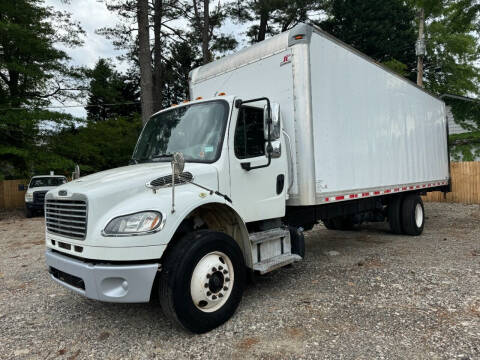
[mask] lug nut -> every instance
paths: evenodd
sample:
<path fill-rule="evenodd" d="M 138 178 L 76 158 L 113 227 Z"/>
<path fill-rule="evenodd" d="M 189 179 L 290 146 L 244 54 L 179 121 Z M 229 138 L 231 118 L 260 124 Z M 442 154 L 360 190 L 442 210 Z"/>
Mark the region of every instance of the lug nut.
<path fill-rule="evenodd" d="M 229 272 L 227 270 L 223 270 L 223 274 L 227 274 Z"/>
<path fill-rule="evenodd" d="M 216 300 L 217 298 L 216 294 L 215 296 L 214 294 L 212 297 L 213 300 Z"/>
<path fill-rule="evenodd" d="M 214 266 L 212 269 L 212 272 L 216 272 L 217 270 Z"/>
<path fill-rule="evenodd" d="M 218 296 L 221 298 L 222 296 L 223 298 L 223 294 L 221 292 Z"/>
<path fill-rule="evenodd" d="M 228 278 L 225 278 L 226 283 L 227 282 L 231 280 L 227 277 Z"/>
<path fill-rule="evenodd" d="M 208 288 L 209 286 L 208 282 L 207 284 L 206 282 L 204 285 L 205 288 Z"/>
<path fill-rule="evenodd" d="M 212 275 L 208 274 L 206 276 L 207 278 L 211 278 L 209 277 Z"/>
<path fill-rule="evenodd" d="M 223 290 L 226 291 L 228 290 L 228 287 L 224 287 Z"/>
<path fill-rule="evenodd" d="M 220 270 L 223 270 L 223 268 L 224 267 L 220 266 L 219 265 L 218 270 L 222 271 Z"/>
<path fill-rule="evenodd" d="M 211 294 L 211 292 L 209 290 L 207 293 L 207 296 L 210 296 Z"/>

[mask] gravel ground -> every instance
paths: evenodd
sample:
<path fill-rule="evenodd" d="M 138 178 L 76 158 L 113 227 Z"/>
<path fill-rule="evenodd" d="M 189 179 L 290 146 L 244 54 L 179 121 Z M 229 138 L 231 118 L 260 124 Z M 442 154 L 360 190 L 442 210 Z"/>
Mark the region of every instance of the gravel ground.
<path fill-rule="evenodd" d="M 44 227 L 42 218 L 24 219 L 14 214 L 0 214 L 0 358 L 51 359 L 142 359 L 146 358 L 171 359 L 245 359 L 252 358 L 275 359 L 323 358 L 362 359 L 480 359 L 480 206 L 428 203 L 426 207 L 427 219 L 424 234 L 419 237 L 396 236 L 388 233 L 386 224 L 364 225 L 360 231 L 352 232 L 329 231 L 319 225 L 305 236 L 307 253 L 304 261 L 258 278 L 255 284 L 250 284 L 234 317 L 224 325 L 204 335 L 192 335 L 173 327 L 163 315 L 159 306 L 151 304 L 108 304 L 86 299 L 63 288 L 50 280 L 44 260 Z"/>

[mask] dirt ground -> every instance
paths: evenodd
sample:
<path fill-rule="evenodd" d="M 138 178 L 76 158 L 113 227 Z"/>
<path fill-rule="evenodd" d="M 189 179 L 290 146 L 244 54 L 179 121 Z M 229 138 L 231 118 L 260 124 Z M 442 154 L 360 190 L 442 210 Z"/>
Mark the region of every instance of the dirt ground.
<path fill-rule="evenodd" d="M 248 286 L 236 315 L 224 325 L 204 335 L 192 335 L 171 325 L 163 315 L 159 306 L 152 304 L 109 304 L 86 299 L 63 288 L 50 280 L 44 260 L 44 218 L 23 219 L 20 214 L 0 213 L 0 359 L 7 359 L 246 359 L 480 359 L 480 207 L 471 205 L 428 203 L 426 207 L 427 217 L 424 234 L 419 237 L 397 236 L 389 233 L 386 224 L 364 225 L 361 230 L 352 232 L 330 231 L 319 225 L 306 235 L 306 256 L 304 261 L 258 278 L 256 283 Z"/>

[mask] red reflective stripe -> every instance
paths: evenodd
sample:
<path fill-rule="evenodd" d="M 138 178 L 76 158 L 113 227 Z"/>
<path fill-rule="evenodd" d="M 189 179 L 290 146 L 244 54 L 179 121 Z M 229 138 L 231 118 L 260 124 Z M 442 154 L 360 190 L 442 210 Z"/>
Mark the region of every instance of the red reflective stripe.
<path fill-rule="evenodd" d="M 380 193 L 380 191 L 376 191 L 375 190 L 374 195 L 379 195 Z"/>
<path fill-rule="evenodd" d="M 368 192 L 364 192 L 366 193 L 362 193 L 362 197 L 365 197 L 370 195 L 370 193 Z"/>
<path fill-rule="evenodd" d="M 385 193 L 389 193 L 392 191 L 388 189 L 383 192 Z"/>
<path fill-rule="evenodd" d="M 335 200 L 344 200 L 345 197 L 343 196 L 339 196 L 335 197 Z"/>
<path fill-rule="evenodd" d="M 399 188 L 395 188 L 394 191 L 394 192 L 398 192 L 400 189 Z"/>
<path fill-rule="evenodd" d="M 402 189 L 403 191 L 407 190 L 407 187 L 403 187 Z"/>

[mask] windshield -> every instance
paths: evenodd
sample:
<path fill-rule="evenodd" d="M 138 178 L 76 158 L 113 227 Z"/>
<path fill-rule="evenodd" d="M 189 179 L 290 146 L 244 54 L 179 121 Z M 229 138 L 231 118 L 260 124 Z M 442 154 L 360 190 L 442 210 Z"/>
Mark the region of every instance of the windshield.
<path fill-rule="evenodd" d="M 30 188 L 39 187 L 52 187 L 61 185 L 67 182 L 66 178 L 60 177 L 44 177 L 40 178 L 33 178 L 29 186 Z"/>
<path fill-rule="evenodd" d="M 186 161 L 199 162 L 215 162 L 220 155 L 221 148 L 228 115 L 228 103 L 222 100 L 194 104 L 173 109 L 154 116 L 148 121 L 141 134 L 133 155 L 133 160 L 138 162 L 153 161 L 169 161 L 169 157 L 175 152 L 182 152 Z"/>

